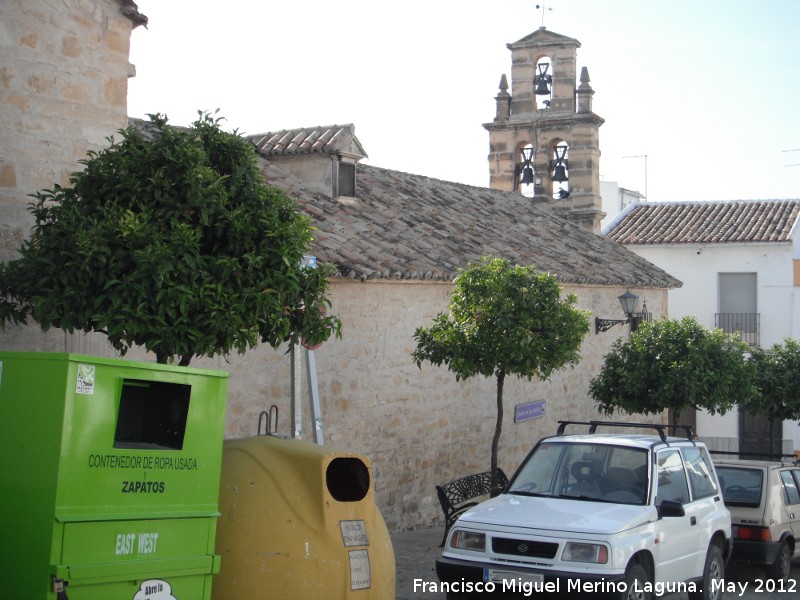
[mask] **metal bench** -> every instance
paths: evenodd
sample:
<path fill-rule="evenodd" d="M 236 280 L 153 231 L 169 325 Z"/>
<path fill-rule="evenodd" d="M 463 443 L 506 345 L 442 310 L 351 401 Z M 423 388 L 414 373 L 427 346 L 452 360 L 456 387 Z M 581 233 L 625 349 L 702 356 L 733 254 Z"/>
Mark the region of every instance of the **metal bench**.
<path fill-rule="evenodd" d="M 469 475 L 443 485 L 437 485 L 436 490 L 445 518 L 445 530 L 440 546 L 444 546 L 448 532 L 459 516 L 468 509 L 478 504 L 474 499 L 491 493 L 491 471 Z M 508 484 L 508 479 L 502 469 L 497 468 L 497 480 L 498 492 Z"/>

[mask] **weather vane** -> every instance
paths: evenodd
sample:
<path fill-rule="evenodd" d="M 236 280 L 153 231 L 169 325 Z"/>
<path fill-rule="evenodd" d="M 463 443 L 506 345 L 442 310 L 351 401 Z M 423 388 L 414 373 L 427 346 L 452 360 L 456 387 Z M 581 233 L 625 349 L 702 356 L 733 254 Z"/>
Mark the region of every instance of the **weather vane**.
<path fill-rule="evenodd" d="M 542 4 L 536 4 L 535 6 L 537 10 L 541 9 L 542 13 L 542 17 L 541 26 L 544 27 L 544 20 L 545 12 L 547 11 L 551 11 L 554 9 L 547 7 L 545 2 L 542 2 Z"/>

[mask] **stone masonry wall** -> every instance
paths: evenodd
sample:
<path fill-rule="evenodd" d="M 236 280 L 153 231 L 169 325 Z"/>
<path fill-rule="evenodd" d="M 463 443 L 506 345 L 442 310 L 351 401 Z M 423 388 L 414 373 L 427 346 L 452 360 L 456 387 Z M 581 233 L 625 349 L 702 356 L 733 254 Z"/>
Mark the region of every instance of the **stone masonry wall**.
<path fill-rule="evenodd" d="M 0 101 L 0 193 L 0 260 L 7 261 L 17 256 L 17 251 L 33 225 L 33 218 L 26 208 L 32 194 L 41 189 L 51 189 L 55 184 L 66 185 L 70 174 L 83 168 L 78 162 L 90 149 L 97 150 L 107 145 L 106 138 L 127 125 L 127 81 L 135 70 L 128 60 L 132 22 L 121 13 L 119 0 L 13 0 L 0 3 Z M 33 348 L 44 351 L 87 351 L 98 347 L 103 354 L 106 344 L 99 336 L 65 336 L 61 331 L 44 334 L 35 327 L 26 329 L 13 328 L 0 334 L 0 347 L 7 349 Z"/>
<path fill-rule="evenodd" d="M 378 503 L 390 530 L 408 529 L 440 522 L 441 514 L 434 485 L 489 468 L 491 442 L 496 418 L 496 380 L 478 377 L 458 382 L 447 368 L 423 364 L 421 370 L 411 361 L 416 327 L 429 326 L 437 313 L 445 310 L 453 286 L 441 283 L 353 282 L 336 280 L 332 285 L 333 311 L 343 319 L 343 339 L 328 342 L 315 352 L 325 444 L 340 451 L 364 454 L 373 461 Z M 600 287 L 567 287 L 563 291 L 577 293 L 580 308 L 592 309 L 591 328 L 581 348 L 581 363 L 554 374 L 548 383 L 506 378 L 503 433 L 500 443 L 499 465 L 510 475 L 538 438 L 555 433 L 558 419 L 586 420 L 601 418 L 587 394 L 589 381 L 597 372 L 614 339 L 628 332 L 627 326 L 619 325 L 604 333 L 594 334 L 594 317 L 622 318 L 617 296 L 625 290 Z M 279 408 L 278 431 L 291 434 L 291 363 L 285 347 L 278 350 L 261 347 L 238 358 L 193 362 L 193 366 L 227 369 L 231 373 L 226 422 L 227 437 L 255 435 L 259 413 L 274 404 Z M 514 424 L 514 405 L 537 400 L 546 400 L 546 416 Z M 632 290 L 647 301 L 648 308 L 656 317 L 665 316 L 666 290 Z M 313 439 L 305 362 L 302 371 L 303 438 Z"/>
<path fill-rule="evenodd" d="M 0 2 L 0 43 L 3 59 L 0 69 L 0 191 L 0 261 L 14 257 L 23 238 L 27 237 L 32 221 L 26 207 L 30 194 L 41 189 L 52 188 L 54 183 L 67 184 L 69 174 L 82 168 L 76 161 L 85 157 L 88 150 L 106 146 L 106 138 L 127 124 L 127 81 L 134 71 L 128 59 L 132 22 L 121 14 L 118 0 L 27 0 Z"/>
<path fill-rule="evenodd" d="M 491 442 L 496 418 L 496 380 L 480 377 L 458 382 L 448 369 L 424 363 L 420 369 L 411 361 L 416 327 L 429 326 L 437 313 L 446 309 L 453 286 L 441 283 L 385 282 L 357 282 L 334 280 L 331 287 L 332 310 L 343 319 L 342 339 L 327 342 L 315 352 L 324 444 L 338 451 L 366 455 L 373 463 L 377 502 L 390 530 L 410 529 L 443 522 L 434 486 L 489 467 Z M 581 363 L 556 373 L 546 382 L 508 377 L 505 384 L 503 433 L 500 442 L 499 465 L 510 476 L 539 437 L 554 434 L 560 419 L 585 420 L 606 418 L 596 412 L 587 392 L 590 379 L 596 375 L 613 341 L 629 331 L 621 324 L 604 333 L 594 334 L 594 317 L 622 318 L 617 297 L 624 289 L 597 287 L 565 287 L 564 293 L 575 292 L 581 308 L 592 311 L 591 328 L 581 347 Z M 192 360 L 192 367 L 224 370 L 230 373 L 225 430 L 227 439 L 256 435 L 259 415 L 273 405 L 278 407 L 278 433 L 292 434 L 292 366 L 287 346 L 275 349 L 262 345 L 241 355 Z M 51 343 L 31 343 L 39 327 L 10 327 L 0 334 L 0 348 L 8 350 L 65 351 L 101 356 L 114 356 L 113 350 L 97 335 L 50 333 Z M 303 439 L 314 440 L 305 356 L 302 352 L 300 405 L 302 409 Z M 667 291 L 633 289 L 646 303 L 655 318 L 666 316 Z M 514 424 L 514 408 L 517 404 L 541 400 L 546 401 L 546 416 Z M 136 348 L 125 356 L 132 360 L 154 361 L 154 357 Z M 639 420 L 625 415 L 623 420 Z"/>

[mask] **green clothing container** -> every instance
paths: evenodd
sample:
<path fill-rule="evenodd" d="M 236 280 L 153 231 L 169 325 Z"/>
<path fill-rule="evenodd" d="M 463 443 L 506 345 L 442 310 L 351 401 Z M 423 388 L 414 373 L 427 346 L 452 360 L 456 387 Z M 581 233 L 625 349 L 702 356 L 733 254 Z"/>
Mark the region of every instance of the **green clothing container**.
<path fill-rule="evenodd" d="M 225 372 L 61 353 L 0 352 L 0 596 L 31 600 L 209 600 L 213 574 L 219 571 L 219 556 L 214 554 L 227 379 Z"/>

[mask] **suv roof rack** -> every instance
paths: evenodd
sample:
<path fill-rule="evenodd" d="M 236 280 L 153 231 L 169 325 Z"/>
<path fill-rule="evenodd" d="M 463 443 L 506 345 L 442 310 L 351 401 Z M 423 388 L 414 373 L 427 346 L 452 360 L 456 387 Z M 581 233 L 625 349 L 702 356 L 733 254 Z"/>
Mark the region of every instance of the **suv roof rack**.
<path fill-rule="evenodd" d="M 788 461 L 797 465 L 798 457 L 793 454 L 768 454 L 755 452 L 739 451 L 729 451 L 709 450 L 709 453 L 713 455 L 730 456 L 736 456 L 743 460 L 751 460 L 773 462 L 781 463 L 785 465 Z"/>
<path fill-rule="evenodd" d="M 570 421 L 558 420 L 559 425 L 557 431 L 557 435 L 562 436 L 567 425 L 589 425 L 589 434 L 594 434 L 598 426 L 604 426 L 625 427 L 651 429 L 655 429 L 662 441 L 667 442 L 667 436 L 666 429 L 683 429 L 688 440 L 693 440 L 695 436 L 691 425 L 672 425 L 624 422 L 604 421 Z"/>

